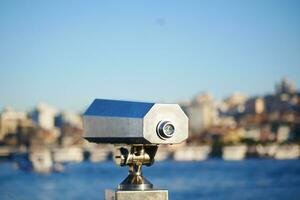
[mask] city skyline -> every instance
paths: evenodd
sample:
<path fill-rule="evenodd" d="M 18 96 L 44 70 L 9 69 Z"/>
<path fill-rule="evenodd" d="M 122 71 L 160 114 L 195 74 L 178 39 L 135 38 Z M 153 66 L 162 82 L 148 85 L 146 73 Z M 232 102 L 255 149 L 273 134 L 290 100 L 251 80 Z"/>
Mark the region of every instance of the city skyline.
<path fill-rule="evenodd" d="M 0 68 L 0 89 L 1 95 L 0 108 L 11 106 L 21 110 L 28 110 L 39 102 L 46 102 L 59 108 L 79 112 L 84 110 L 90 101 L 96 98 L 125 99 L 147 101 L 175 102 L 191 98 L 201 91 L 210 91 L 218 101 L 237 91 L 249 96 L 260 95 L 274 92 L 274 85 L 285 76 L 299 86 L 300 62 L 300 37 L 299 14 L 300 3 L 296 1 L 253 1 L 246 3 L 231 1 L 215 3 L 208 1 L 190 3 L 175 1 L 171 4 L 162 2 L 148 2 L 114 3 L 93 1 L 87 3 L 81 2 L 43 2 L 1 1 L 0 6 Z"/>
<path fill-rule="evenodd" d="M 278 94 L 278 86 L 283 87 L 281 86 L 288 87 L 290 91 L 291 90 L 295 90 L 295 92 L 299 94 L 299 92 L 298 88 L 294 83 L 286 77 L 282 78 L 280 82 L 275 82 L 277 83 L 273 85 L 273 90 L 259 95 L 249 95 L 239 91 L 236 91 L 232 92 L 228 95 L 220 99 L 216 99 L 214 95 L 214 94 L 209 91 L 204 91 L 196 93 L 192 96 L 190 98 L 178 100 L 173 102 L 160 102 L 163 103 L 177 103 L 182 104 L 182 107 L 191 103 L 199 96 L 204 96 L 209 95 L 212 99 L 216 105 L 221 106 L 219 103 L 228 101 L 228 98 L 235 98 L 234 96 L 238 95 L 239 97 L 244 96 L 242 97 L 246 100 L 253 98 L 263 98 L 269 95 L 276 95 L 277 92 Z M 30 113 L 35 110 L 39 107 L 41 106 L 45 106 L 55 110 L 56 114 L 63 113 L 72 113 L 83 114 L 83 112 L 87 109 L 85 108 L 77 110 L 67 109 L 63 107 L 60 107 L 54 104 L 52 104 L 46 101 L 40 101 L 38 102 L 37 102 L 31 106 L 26 108 L 27 109 L 20 109 L 16 107 L 9 105 L 4 106 L 1 108 L 0 106 L 0 112 L 5 110 L 6 109 L 25 112 Z M 133 99 L 132 101 L 142 102 L 144 100 Z M 101 99 L 100 97 L 96 97 L 91 100 L 97 99 Z M 131 100 L 129 99 L 114 99 L 117 100 Z M 152 101 L 147 101 L 150 102 Z"/>

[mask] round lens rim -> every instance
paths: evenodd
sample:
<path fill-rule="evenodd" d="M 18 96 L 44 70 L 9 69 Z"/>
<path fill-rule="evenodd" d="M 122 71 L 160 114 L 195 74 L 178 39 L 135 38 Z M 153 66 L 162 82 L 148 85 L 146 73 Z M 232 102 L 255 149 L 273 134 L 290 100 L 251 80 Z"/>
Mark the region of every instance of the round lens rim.
<path fill-rule="evenodd" d="M 173 137 L 173 136 L 175 132 L 175 126 L 169 121 L 160 121 L 157 126 L 157 130 L 156 131 L 159 137 L 164 140 L 168 139 L 172 137 Z M 173 129 L 174 130 L 170 133 L 167 133 L 165 130 L 165 126 L 166 128 L 167 126 L 171 126 Z"/>

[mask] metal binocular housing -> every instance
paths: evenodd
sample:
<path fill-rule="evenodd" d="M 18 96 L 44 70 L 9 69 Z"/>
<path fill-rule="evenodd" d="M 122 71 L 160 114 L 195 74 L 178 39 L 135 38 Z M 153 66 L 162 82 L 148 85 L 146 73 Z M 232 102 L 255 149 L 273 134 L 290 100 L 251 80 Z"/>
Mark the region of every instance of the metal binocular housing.
<path fill-rule="evenodd" d="M 173 144 L 180 143 L 188 138 L 188 119 L 187 117 L 178 104 L 166 104 L 154 103 L 134 102 L 110 100 L 96 99 L 89 107 L 83 116 L 84 134 L 84 138 L 91 142 L 101 143 L 128 144 Z"/>
<path fill-rule="evenodd" d="M 187 139 L 188 135 L 188 118 L 178 104 L 167 104 L 123 101 L 115 100 L 95 99 L 83 116 L 84 138 L 90 142 L 101 143 L 110 143 L 115 144 L 115 148 L 114 159 L 117 165 L 129 167 L 129 174 L 125 180 L 118 186 L 118 190 L 148 190 L 154 187 L 142 174 L 141 165 L 149 166 L 153 164 L 155 155 L 159 144 L 175 144 L 180 143 Z"/>

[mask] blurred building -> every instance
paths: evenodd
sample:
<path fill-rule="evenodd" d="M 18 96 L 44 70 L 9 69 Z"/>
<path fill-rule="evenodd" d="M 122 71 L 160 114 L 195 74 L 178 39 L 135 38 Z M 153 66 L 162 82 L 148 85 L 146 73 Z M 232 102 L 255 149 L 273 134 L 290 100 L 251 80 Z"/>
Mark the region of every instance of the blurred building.
<path fill-rule="evenodd" d="M 45 146 L 55 144 L 57 141 L 61 133 L 60 134 L 60 129 L 54 128 L 52 129 L 36 129 L 32 132 L 30 136 L 29 141 L 31 147 Z"/>
<path fill-rule="evenodd" d="M 82 128 L 82 119 L 80 115 L 75 113 L 69 112 L 61 112 L 60 114 L 56 116 L 55 121 L 55 126 L 58 127 L 62 128 L 65 125 L 67 125 L 78 128 Z"/>
<path fill-rule="evenodd" d="M 26 113 L 22 112 L 16 111 L 12 108 L 5 108 L 1 114 L 0 117 L 0 140 L 3 140 L 6 135 L 11 134 L 16 134 L 17 132 L 17 130 L 20 124 L 27 119 L 27 117 Z"/>
<path fill-rule="evenodd" d="M 235 93 L 233 94 L 224 100 L 219 108 L 222 113 L 226 113 L 228 115 L 234 116 L 238 114 L 243 113 L 245 109 L 245 102 L 247 101 L 247 97 L 246 96 L 241 94 L 242 93 Z"/>
<path fill-rule="evenodd" d="M 216 121 L 216 125 L 223 127 L 234 128 L 237 126 L 237 122 L 236 121 L 234 118 L 235 117 L 229 116 L 222 116 L 222 115 L 218 117 Z"/>
<path fill-rule="evenodd" d="M 273 133 L 271 124 L 262 124 L 260 127 L 260 141 L 265 142 L 272 140 L 276 139 L 275 138 L 275 134 Z"/>
<path fill-rule="evenodd" d="M 257 126 L 249 126 L 245 128 L 245 130 L 243 138 L 248 139 L 254 140 L 255 141 L 259 141 L 260 139 L 260 128 Z"/>
<path fill-rule="evenodd" d="M 242 137 L 244 137 L 245 133 L 245 130 L 242 128 L 234 128 L 232 129 L 228 129 L 224 135 L 223 136 L 223 142 L 226 144 L 235 144 L 239 143 Z"/>
<path fill-rule="evenodd" d="M 75 113 L 69 112 L 61 112 L 56 118 L 55 122 L 56 126 L 60 128 L 61 132 L 60 143 L 63 146 L 69 146 L 73 145 L 80 144 L 83 142 L 82 137 L 83 133 L 82 120 L 81 116 Z"/>
<path fill-rule="evenodd" d="M 277 142 L 283 142 L 287 141 L 291 138 L 290 131 L 291 131 L 290 127 L 285 125 L 282 125 L 278 127 L 277 132 Z"/>
<path fill-rule="evenodd" d="M 187 105 L 183 106 L 183 108 L 188 116 L 189 118 L 189 127 L 191 132 L 195 134 L 199 134 L 200 133 L 204 130 L 215 124 L 217 120 L 218 116 L 217 108 L 214 101 L 213 97 L 208 93 L 203 93 L 199 95 L 198 95 Z"/>
<path fill-rule="evenodd" d="M 294 111 L 296 106 L 299 102 L 299 96 L 297 93 L 294 83 L 290 82 L 288 79 L 284 78 L 280 83 L 276 85 L 275 90 L 275 94 L 273 95 L 266 95 L 264 99 L 266 107 L 266 112 L 269 113 L 279 112 L 280 113 Z"/>
<path fill-rule="evenodd" d="M 57 110 L 53 107 L 49 105 L 44 103 L 39 103 L 36 108 L 31 114 L 31 116 L 34 122 L 41 128 L 46 130 L 50 130 L 54 128 L 55 126 L 55 118 L 57 114 Z"/>
<path fill-rule="evenodd" d="M 265 110 L 265 103 L 263 98 L 257 97 L 252 98 L 248 99 L 245 103 L 245 108 L 244 110 L 245 114 L 262 114 Z"/>

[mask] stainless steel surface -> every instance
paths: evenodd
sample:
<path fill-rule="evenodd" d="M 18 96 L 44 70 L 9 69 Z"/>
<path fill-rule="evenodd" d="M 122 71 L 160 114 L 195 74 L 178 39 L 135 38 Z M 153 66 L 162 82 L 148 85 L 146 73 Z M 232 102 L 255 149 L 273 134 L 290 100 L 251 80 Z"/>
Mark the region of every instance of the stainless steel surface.
<path fill-rule="evenodd" d="M 143 138 L 143 118 L 130 118 L 114 117 L 110 117 L 104 116 L 106 117 L 98 116 L 88 116 L 88 115 L 83 117 L 84 133 L 84 137 L 87 138 L 91 137 L 104 138 L 120 138 L 139 137 Z"/>
<path fill-rule="evenodd" d="M 146 115 L 144 118 L 144 135 L 143 133 L 144 138 L 148 141 L 153 144 L 173 144 L 180 143 L 187 139 L 188 135 L 188 119 L 184 112 L 182 110 L 179 105 L 175 104 L 155 104 L 151 109 Z M 156 132 L 158 124 L 162 121 L 169 121 L 173 125 L 175 130 L 171 138 L 162 139 Z"/>
<path fill-rule="evenodd" d="M 105 143 L 147 144 L 168 144 L 179 143 L 188 138 L 188 118 L 177 104 L 160 104 L 122 101 L 108 100 L 95 100 L 87 110 L 83 116 L 84 136 L 87 139 L 92 142 Z M 162 132 L 156 132 L 159 125 L 163 122 L 168 122 L 163 128 Z M 173 128 L 173 133 L 171 130 Z"/>
<path fill-rule="evenodd" d="M 167 190 L 163 190 L 153 189 L 155 190 L 143 191 L 123 191 L 115 190 L 117 191 L 111 190 L 106 190 L 105 193 L 105 200 L 168 200 L 168 192 Z"/>

